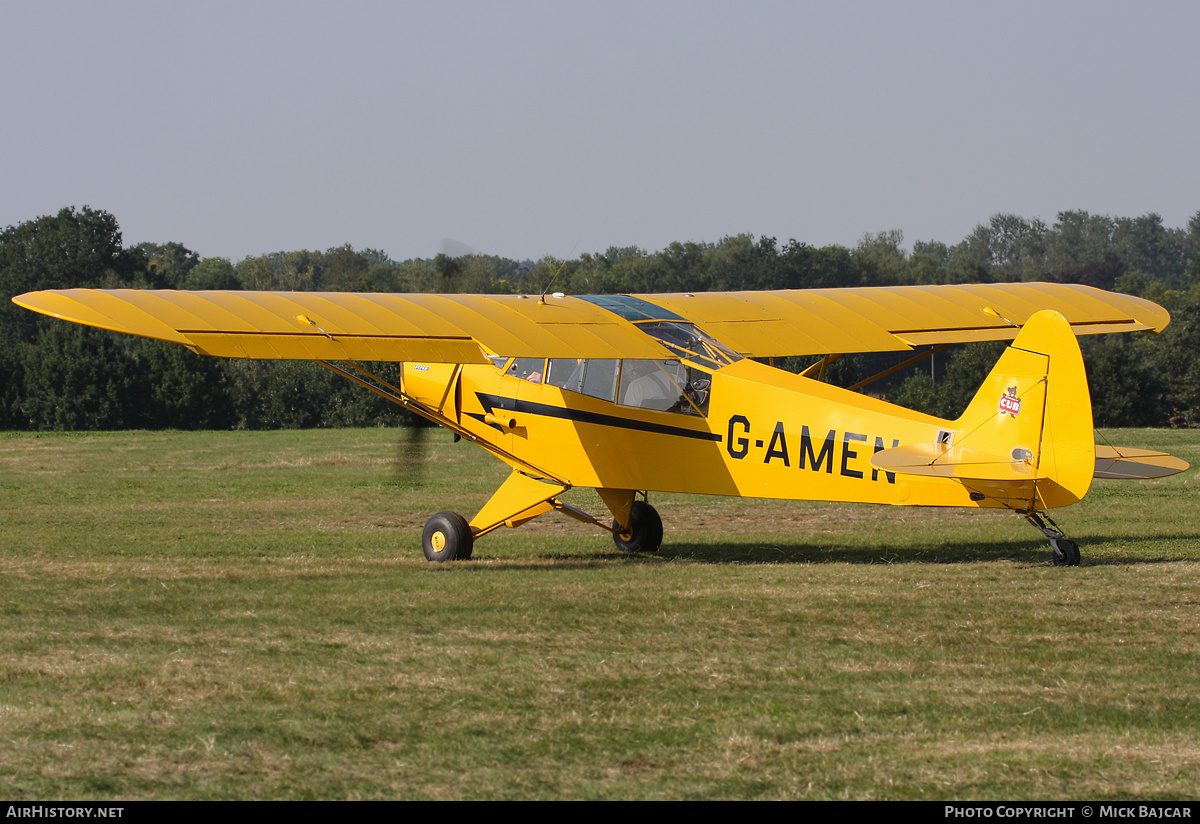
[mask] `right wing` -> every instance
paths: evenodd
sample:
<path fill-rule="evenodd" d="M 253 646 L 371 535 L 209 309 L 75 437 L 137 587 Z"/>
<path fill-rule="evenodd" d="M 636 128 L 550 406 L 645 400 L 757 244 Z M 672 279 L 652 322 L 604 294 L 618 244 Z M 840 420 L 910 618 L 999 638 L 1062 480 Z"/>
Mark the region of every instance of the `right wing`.
<path fill-rule="evenodd" d="M 1076 335 L 1140 331 L 1162 332 L 1171 319 L 1165 309 L 1145 299 L 1079 285 L 1036 283 L 1014 283 L 817 289 L 639 296 L 700 325 L 705 331 L 746 357 L 771 357 L 897 351 L 925 345 L 1014 339 L 1022 326 L 1039 310 L 1053 309 L 1064 316 Z"/>

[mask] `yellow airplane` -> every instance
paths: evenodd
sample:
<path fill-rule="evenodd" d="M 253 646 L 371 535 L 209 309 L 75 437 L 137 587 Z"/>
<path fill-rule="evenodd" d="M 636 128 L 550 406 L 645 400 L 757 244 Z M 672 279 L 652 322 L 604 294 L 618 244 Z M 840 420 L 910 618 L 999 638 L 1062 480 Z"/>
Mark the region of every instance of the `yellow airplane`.
<path fill-rule="evenodd" d="M 485 448 L 513 471 L 471 520 L 450 511 L 430 517 L 422 537 L 425 556 L 434 562 L 471 558 L 475 539 L 501 527 L 515 527 L 554 509 L 609 531 L 624 552 L 653 552 L 663 540 L 662 520 L 648 501 L 650 491 L 903 505 L 1007 508 L 1023 514 L 1050 539 L 1055 565 L 1078 565 L 1079 551 L 1044 512 L 1082 500 L 1094 478 L 1152 478 L 1184 471 L 1188 464 L 1164 453 L 1095 445 L 1088 383 L 1076 335 L 1136 331 L 1162 332 L 1170 320 L 1166 310 L 1146 300 L 1080 286 L 1030 283 L 653 295 L 563 296 L 494 296 L 263 292 L 196 292 L 80 289 L 27 293 L 13 299 L 23 307 L 65 320 L 181 344 L 199 354 L 229 357 L 312 360 Z M 890 404 L 855 390 L 955 342 L 1012 340 L 960 419 L 944 420 Z M 896 367 L 846 390 L 820 381 L 827 365 L 845 353 L 915 352 Z M 612 515 L 611 525 L 561 500 L 571 487 L 594 487 Z M 822 356 L 798 376 L 772 367 L 774 357 Z M 383 381 L 370 369 L 375 362 L 401 362 L 399 386 Z"/>

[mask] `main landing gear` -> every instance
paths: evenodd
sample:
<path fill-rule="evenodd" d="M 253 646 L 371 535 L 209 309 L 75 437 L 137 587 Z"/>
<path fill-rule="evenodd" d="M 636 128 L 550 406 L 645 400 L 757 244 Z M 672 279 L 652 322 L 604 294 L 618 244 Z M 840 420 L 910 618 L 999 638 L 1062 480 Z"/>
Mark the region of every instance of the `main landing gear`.
<path fill-rule="evenodd" d="M 628 529 L 622 531 L 617 520 L 613 521 L 613 539 L 618 549 L 625 553 L 656 552 L 660 547 L 663 537 L 663 524 L 657 511 L 645 501 L 634 501 L 631 507 Z"/>
<path fill-rule="evenodd" d="M 1054 566 L 1079 566 L 1081 559 L 1080 551 L 1077 544 L 1066 537 L 1049 516 L 1042 516 L 1035 512 L 1026 515 L 1028 522 L 1043 533 L 1049 539 L 1052 550 L 1052 562 Z"/>
<path fill-rule="evenodd" d="M 448 511 L 436 514 L 426 523 L 422 537 L 423 552 L 428 561 L 441 562 L 471 559 L 475 539 L 500 526 L 515 527 L 545 512 L 556 509 L 575 519 L 611 531 L 617 548 L 626 553 L 653 552 L 659 550 L 663 537 L 663 523 L 657 511 L 644 500 L 634 500 L 633 490 L 598 490 L 612 512 L 616 514 L 611 527 L 583 511 L 552 497 L 529 507 L 527 500 L 517 505 L 517 513 L 497 516 L 493 513 L 485 515 L 487 507 L 476 518 L 474 527 L 460 514 Z M 628 525 L 622 529 L 621 519 L 627 520 Z M 515 483 L 519 485 L 526 483 L 518 479 Z M 562 488 L 552 488 L 552 494 Z M 506 512 L 513 506 L 503 507 Z"/>
<path fill-rule="evenodd" d="M 468 560 L 472 557 L 474 536 L 466 519 L 458 513 L 447 511 L 438 513 L 428 520 L 423 532 L 422 543 L 425 558 L 430 561 L 441 562 L 455 560 Z"/>

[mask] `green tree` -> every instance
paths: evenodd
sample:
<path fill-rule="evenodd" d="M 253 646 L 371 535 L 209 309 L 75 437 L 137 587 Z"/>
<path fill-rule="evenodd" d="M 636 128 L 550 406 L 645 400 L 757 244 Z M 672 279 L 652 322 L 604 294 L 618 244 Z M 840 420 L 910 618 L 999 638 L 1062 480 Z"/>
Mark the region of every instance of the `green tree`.
<path fill-rule="evenodd" d="M 927 372 L 921 371 L 907 377 L 896 387 L 888 392 L 887 399 L 890 403 L 930 415 L 938 416 L 941 408 L 941 398 L 938 386 Z"/>
<path fill-rule="evenodd" d="M 46 216 L 7 228 L 0 234 L 0 429 L 29 426 L 25 402 L 30 387 L 38 385 L 43 378 L 30 374 L 30 369 L 40 368 L 36 343 L 44 330 L 65 325 L 19 307 L 11 302 L 12 297 L 29 291 L 81 287 L 122 287 L 148 284 L 148 273 L 144 255 L 123 249 L 121 233 L 116 220 L 111 214 L 85 206 L 80 210 L 65 207 L 54 216 Z M 86 363 L 81 368 L 86 375 L 88 367 Z M 62 364 L 51 357 L 44 360 Z"/>
<path fill-rule="evenodd" d="M 705 248 L 702 244 L 673 242 L 656 254 L 613 267 L 625 282 L 626 291 L 641 293 L 706 291 L 709 280 L 705 272 Z"/>
<path fill-rule="evenodd" d="M 1200 287 L 1195 287 L 1170 303 L 1172 322 L 1158 338 L 1148 358 L 1151 371 L 1167 384 L 1166 402 L 1170 410 L 1172 424 L 1193 426 L 1200 423 L 1200 357 L 1196 357 L 1200 350 Z"/>
<path fill-rule="evenodd" d="M 163 244 L 145 242 L 133 247 L 133 252 L 142 256 L 148 268 L 148 282 L 153 288 L 168 289 L 178 289 L 183 287 L 191 272 L 200 261 L 200 256 L 176 241 Z"/>
<path fill-rule="evenodd" d="M 348 243 L 340 247 L 328 249 L 323 256 L 324 280 L 325 288 L 335 291 L 361 291 L 371 267 L 366 255 L 355 251 Z"/>
<path fill-rule="evenodd" d="M 321 427 L 411 425 L 414 417 L 383 397 L 350 383 L 316 363 L 304 361 L 274 361 L 236 360 L 228 362 L 228 390 L 237 416 L 236 427 L 247 429 L 288 429 Z M 366 368 L 394 385 L 399 381 L 398 364 L 365 364 Z"/>
<path fill-rule="evenodd" d="M 1008 345 L 1002 341 L 965 344 L 955 350 L 937 383 L 925 370 L 908 377 L 895 389 L 887 394 L 891 402 L 948 420 L 957 419 L 965 410 Z"/>
<path fill-rule="evenodd" d="M 987 272 L 987 280 L 1017 281 L 1038 279 L 1045 269 L 1047 226 L 1040 220 L 1029 221 L 1017 215 L 1000 213 L 992 216 L 987 224 L 979 224 L 955 249 L 956 255 Z M 955 280 L 946 282 L 963 282 Z"/>
<path fill-rule="evenodd" d="M 180 288 L 191 290 L 242 290 L 242 284 L 232 264 L 228 259 L 220 257 L 209 257 L 201 260 L 189 273 L 185 281 Z"/>
<path fill-rule="evenodd" d="M 237 427 L 247 429 L 289 429 L 318 427 L 321 422 L 321 407 L 330 390 L 330 372 L 315 363 L 304 361 L 280 361 L 236 360 L 229 363 L 230 391 L 238 416 Z"/>
<path fill-rule="evenodd" d="M 725 237 L 708 250 L 706 267 L 711 288 L 720 291 L 738 291 L 750 289 L 765 289 L 782 288 L 782 283 L 777 273 L 779 266 L 779 256 L 776 239 L 772 237 L 761 237 L 756 241 L 749 233 Z"/>
<path fill-rule="evenodd" d="M 1090 263 L 1103 259 L 1105 253 L 1113 250 L 1112 239 L 1115 223 L 1112 218 L 1105 215 L 1092 215 L 1086 211 L 1072 210 L 1058 213 L 1056 222 L 1046 236 L 1046 258 L 1042 271 L 1049 273 L 1078 270 Z"/>
<path fill-rule="evenodd" d="M 1119 257 L 1126 267 L 1140 270 L 1171 287 L 1177 287 L 1182 284 L 1187 258 L 1185 247 L 1186 232 L 1179 230 L 1170 230 L 1163 226 L 1161 216 L 1155 212 L 1136 218 L 1116 218 L 1113 232 L 1113 253 Z"/>
<path fill-rule="evenodd" d="M 248 257 L 238 263 L 235 270 L 236 278 L 243 284 L 243 288 L 256 291 L 266 291 L 281 288 L 276 277 L 275 270 L 267 256 Z"/>
<path fill-rule="evenodd" d="M 440 253 L 433 259 L 433 267 L 437 275 L 438 292 L 444 294 L 458 293 L 460 289 L 461 261 L 457 258 L 449 256 L 444 253 Z"/>
<path fill-rule="evenodd" d="M 290 291 L 319 291 L 326 288 L 326 282 L 323 255 L 318 251 L 301 250 L 292 252 L 282 252 L 271 256 L 273 265 L 276 269 L 279 288 Z"/>
<path fill-rule="evenodd" d="M 459 259 L 460 267 L 459 271 L 460 285 L 464 293 L 483 294 L 512 293 L 513 287 L 510 282 L 499 277 L 500 269 L 500 258 L 481 254 L 470 254 Z"/>
<path fill-rule="evenodd" d="M 1121 258 L 1113 252 L 1105 252 L 1101 259 L 1092 261 L 1076 269 L 1062 270 L 1048 275 L 1047 280 L 1053 282 L 1085 285 L 1111 292 L 1125 272 L 1125 265 Z"/>
<path fill-rule="evenodd" d="M 1186 267 L 1185 285 L 1189 287 L 1200 284 L 1200 210 L 1191 217 L 1180 241 L 1187 260 Z"/>
<path fill-rule="evenodd" d="M 1166 421 L 1165 385 L 1138 355 L 1126 335 L 1108 335 L 1088 340 L 1083 348 L 1095 425 L 1109 427 L 1162 426 Z"/>
<path fill-rule="evenodd" d="M 39 326 L 39 316 L 12 304 L 11 297 L 30 291 L 50 289 L 123 287 L 145 282 L 147 274 L 143 256 L 122 249 L 122 238 L 116 219 L 111 215 L 85 206 L 81 211 L 66 207 L 53 217 L 48 216 L 6 228 L 0 236 L 0 335 L 11 341 L 33 339 Z"/>
<path fill-rule="evenodd" d="M 49 325 L 34 343 L 25 344 L 23 391 L 17 405 L 23 428 L 42 430 L 112 430 L 147 426 L 146 412 L 150 406 L 148 381 L 137 356 L 138 341 L 108 331 L 61 322 Z"/>
<path fill-rule="evenodd" d="M 178 344 L 145 339 L 141 344 L 140 362 L 148 389 L 148 407 L 143 411 L 147 428 L 200 429 L 228 429 L 234 426 L 238 418 L 228 384 L 226 360 L 197 355 Z"/>
<path fill-rule="evenodd" d="M 865 233 L 852 253 L 855 262 L 861 273 L 860 283 L 865 286 L 884 286 L 901 285 L 909 282 L 908 257 L 900 246 L 903 242 L 903 233 L 899 229 L 875 233 Z"/>

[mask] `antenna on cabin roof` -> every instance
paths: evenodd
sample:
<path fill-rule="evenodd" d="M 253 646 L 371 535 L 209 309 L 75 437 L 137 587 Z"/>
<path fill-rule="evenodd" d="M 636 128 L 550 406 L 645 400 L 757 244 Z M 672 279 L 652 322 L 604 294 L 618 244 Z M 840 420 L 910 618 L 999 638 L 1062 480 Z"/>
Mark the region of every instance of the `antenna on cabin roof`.
<path fill-rule="evenodd" d="M 557 260 L 551 256 L 547 255 L 543 259 L 551 269 L 551 276 L 542 291 L 539 300 L 539 305 L 546 305 L 545 297 L 550 288 L 561 272 L 564 261 Z M 581 241 L 577 240 L 570 252 L 568 257 L 572 254 Z M 562 292 L 553 292 L 551 296 L 560 297 L 565 296 Z"/>

